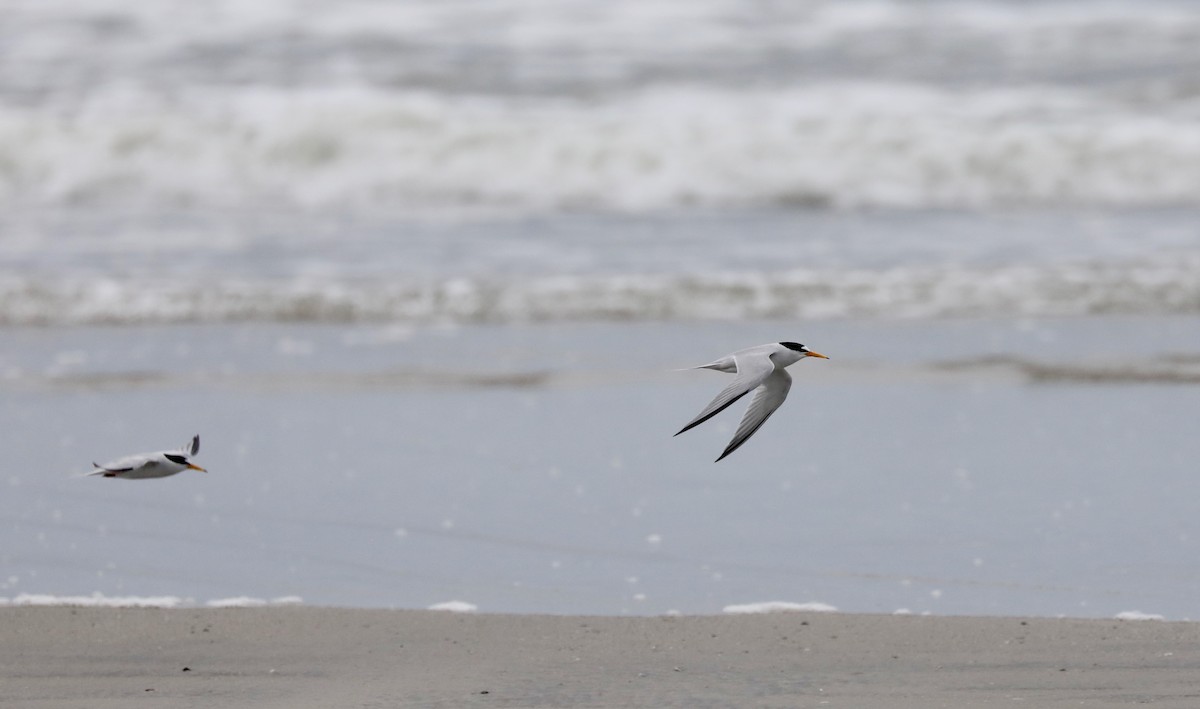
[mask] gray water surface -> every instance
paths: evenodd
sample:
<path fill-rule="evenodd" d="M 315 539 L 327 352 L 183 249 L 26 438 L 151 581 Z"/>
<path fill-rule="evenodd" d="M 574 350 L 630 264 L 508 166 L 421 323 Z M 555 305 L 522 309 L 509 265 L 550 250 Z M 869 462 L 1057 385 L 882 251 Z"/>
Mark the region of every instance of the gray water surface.
<path fill-rule="evenodd" d="M 731 604 L 776 601 L 827 603 L 845 611 L 957 614 L 1108 616 L 1135 609 L 1176 619 L 1196 617 L 1198 516 L 1194 515 L 1197 391 L 1190 369 L 1200 351 L 1196 318 L 1108 318 L 1066 320 L 562 325 L 406 329 L 386 326 L 272 325 L 9 329 L 4 342 L 0 430 L 6 457 L 0 472 L 0 595 L 176 596 L 197 603 L 223 598 L 299 596 L 310 604 L 409 608 L 460 599 L 487 611 L 608 614 L 713 613 Z M 791 398 L 754 439 L 720 464 L 712 463 L 733 432 L 741 405 L 676 439 L 671 436 L 728 381 L 720 372 L 672 370 L 711 360 L 742 345 L 795 338 L 833 358 L 796 364 Z M 211 471 L 146 482 L 78 477 L 94 460 L 182 445 L 194 432 L 203 436 L 199 463 Z M 1120 371 L 1150 371 L 1141 381 L 1123 380 Z"/>

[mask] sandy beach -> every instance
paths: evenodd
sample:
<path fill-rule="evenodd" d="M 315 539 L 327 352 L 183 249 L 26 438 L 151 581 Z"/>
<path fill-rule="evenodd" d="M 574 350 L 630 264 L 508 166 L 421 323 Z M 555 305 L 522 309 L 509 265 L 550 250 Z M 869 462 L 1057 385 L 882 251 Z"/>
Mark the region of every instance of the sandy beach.
<path fill-rule="evenodd" d="M 1200 626 L 1194 623 L 1109 620 L 902 616 L 806 613 L 708 616 L 616 617 L 498 615 L 300 607 L 178 610 L 15 607 L 0 610 L 0 641 L 5 657 L 0 674 L 4 707 L 127 707 L 149 700 L 158 707 L 735 707 L 857 707 L 1128 706 L 1147 703 L 1172 707 L 1194 707 L 1200 699 Z"/>

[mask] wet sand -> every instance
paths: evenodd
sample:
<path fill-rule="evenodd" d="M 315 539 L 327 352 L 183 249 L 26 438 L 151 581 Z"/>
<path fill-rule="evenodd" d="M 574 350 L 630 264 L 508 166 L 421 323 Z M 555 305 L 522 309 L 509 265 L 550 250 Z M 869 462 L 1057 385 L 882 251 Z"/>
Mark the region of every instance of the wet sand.
<path fill-rule="evenodd" d="M 1200 701 L 1200 624 L 1179 622 L 785 613 L 746 616 L 610 617 L 463 614 L 431 611 L 356 610 L 305 607 L 174 610 L 50 607 L 0 608 L 1 681 L 4 707 L 124 708 L 149 699 L 155 707 L 705 707 L 818 707 L 894 708 L 1025 706 L 1196 706 Z"/>

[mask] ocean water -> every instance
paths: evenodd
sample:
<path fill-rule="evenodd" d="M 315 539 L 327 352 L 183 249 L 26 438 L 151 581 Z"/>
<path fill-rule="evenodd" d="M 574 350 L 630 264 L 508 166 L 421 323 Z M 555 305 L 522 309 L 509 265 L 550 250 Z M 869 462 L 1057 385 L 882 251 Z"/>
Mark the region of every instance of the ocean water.
<path fill-rule="evenodd" d="M 0 7 L 0 604 L 58 601 L 171 605 L 273 602 L 565 613 L 704 613 L 795 605 L 875 612 L 1197 617 L 1196 516 L 1190 512 L 1200 345 L 1200 5 L 1183 1 L 787 1 L 216 2 L 55 0 Z M 737 421 L 733 410 L 676 439 L 670 436 L 721 388 L 723 374 L 677 371 L 747 345 L 796 339 L 833 358 L 793 366 L 796 385 L 785 407 L 736 455 L 713 465 Z M 79 477 L 96 460 L 180 445 L 198 432 L 207 473 L 136 482 Z"/>
<path fill-rule="evenodd" d="M 218 599 L 300 597 L 305 603 L 408 608 L 458 600 L 488 611 L 599 613 L 715 613 L 730 605 L 774 601 L 825 603 L 847 611 L 1109 616 L 1129 610 L 1192 618 L 1200 576 L 1192 563 L 1200 530 L 1189 494 L 1199 449 L 1194 429 L 1197 382 L 1196 317 L 703 323 L 477 325 L 397 331 L 393 325 L 240 324 L 10 329 L 0 420 L 7 435 L 3 502 L 5 599 L 30 594 L 181 598 L 199 604 Z M 671 435 L 717 392 L 726 375 L 672 368 L 706 361 L 744 343 L 797 335 L 834 357 L 794 365 L 796 384 L 784 408 L 740 451 L 715 465 L 738 417 L 732 411 L 675 439 Z M 203 437 L 199 463 L 211 471 L 146 482 L 79 478 L 93 459 L 184 443 L 196 431 Z"/>

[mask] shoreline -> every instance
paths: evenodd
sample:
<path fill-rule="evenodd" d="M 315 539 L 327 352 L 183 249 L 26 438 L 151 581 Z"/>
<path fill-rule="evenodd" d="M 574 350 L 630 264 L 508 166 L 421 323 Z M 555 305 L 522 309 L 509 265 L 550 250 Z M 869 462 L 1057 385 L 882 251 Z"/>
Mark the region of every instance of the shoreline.
<path fill-rule="evenodd" d="M 788 612 L 743 615 L 618 617 L 474 614 L 439 611 L 355 609 L 298 606 L 167 609 L 0 606 L 0 645 L 7 650 L 0 671 L 5 707 L 122 707 L 151 695 L 157 706 L 322 707 L 558 707 L 701 706 L 909 708 L 1013 705 L 1052 706 L 1093 702 L 1108 706 L 1163 702 L 1184 707 L 1200 695 L 1200 624 L 1192 622 Z"/>

